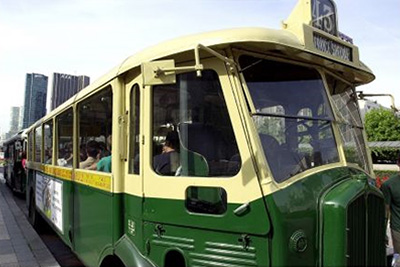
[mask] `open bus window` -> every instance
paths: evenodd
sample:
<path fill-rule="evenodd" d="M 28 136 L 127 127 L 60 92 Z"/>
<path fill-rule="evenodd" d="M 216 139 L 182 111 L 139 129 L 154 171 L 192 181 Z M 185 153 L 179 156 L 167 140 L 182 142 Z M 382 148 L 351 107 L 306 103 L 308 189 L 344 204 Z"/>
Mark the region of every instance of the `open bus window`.
<path fill-rule="evenodd" d="M 227 177 L 235 175 L 239 171 L 241 164 L 241 160 L 229 115 L 217 74 L 211 70 L 202 71 L 202 77 L 197 77 L 194 72 L 177 75 L 177 83 L 173 85 L 161 85 L 153 87 L 153 170 L 161 175 L 211 177 L 222 176 Z"/>
<path fill-rule="evenodd" d="M 327 81 L 332 99 L 333 107 L 337 115 L 338 119 L 339 128 L 343 144 L 346 159 L 348 162 L 355 163 L 366 170 L 368 170 L 368 162 L 366 148 L 363 135 L 363 127 L 359 111 L 356 94 L 353 87 L 338 79 L 337 79 L 330 75 L 326 75 Z"/>
<path fill-rule="evenodd" d="M 111 140 L 112 118 L 112 91 L 110 86 L 98 93 L 81 102 L 78 106 L 79 126 L 79 141 L 80 155 L 78 169 L 97 170 L 101 162 L 107 164 L 106 170 L 111 173 Z"/>
<path fill-rule="evenodd" d="M 73 112 L 71 108 L 64 112 L 60 115 L 56 117 L 57 133 L 58 154 L 57 158 L 56 165 L 61 166 L 68 167 L 72 167 L 73 161 Z"/>
<path fill-rule="evenodd" d="M 53 122 L 51 121 L 49 121 L 44 124 L 44 154 L 43 163 L 48 164 L 52 164 L 53 144 Z"/>
<path fill-rule="evenodd" d="M 42 142 L 42 127 L 40 126 L 35 129 L 35 162 L 41 162 L 41 158 Z"/>
<path fill-rule="evenodd" d="M 253 117 L 267 161 L 274 178 L 278 182 L 282 182 L 299 173 L 312 168 L 340 161 L 332 127 L 333 117 L 326 92 L 320 75 L 316 70 L 309 68 L 286 63 L 257 58 L 250 56 L 241 56 L 239 60 L 251 98 L 256 110 Z"/>
<path fill-rule="evenodd" d="M 187 188 L 186 193 L 186 198 L 185 203 L 186 209 L 190 212 L 197 213 L 212 214 L 217 215 L 225 213 L 227 209 L 227 193 L 223 188 L 219 187 L 200 187 L 192 186 Z"/>

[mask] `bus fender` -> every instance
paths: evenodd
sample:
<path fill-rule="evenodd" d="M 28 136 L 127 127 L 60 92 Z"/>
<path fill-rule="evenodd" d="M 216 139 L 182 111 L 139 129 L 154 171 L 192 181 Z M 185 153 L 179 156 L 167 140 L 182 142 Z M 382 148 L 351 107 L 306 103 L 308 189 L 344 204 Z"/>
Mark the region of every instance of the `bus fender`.
<path fill-rule="evenodd" d="M 115 255 L 119 257 L 123 262 L 125 266 L 146 267 L 155 267 L 155 265 L 154 265 L 150 262 L 140 253 L 138 249 L 135 245 L 127 236 L 128 235 L 124 235 L 120 240 L 118 240 L 115 246 Z"/>

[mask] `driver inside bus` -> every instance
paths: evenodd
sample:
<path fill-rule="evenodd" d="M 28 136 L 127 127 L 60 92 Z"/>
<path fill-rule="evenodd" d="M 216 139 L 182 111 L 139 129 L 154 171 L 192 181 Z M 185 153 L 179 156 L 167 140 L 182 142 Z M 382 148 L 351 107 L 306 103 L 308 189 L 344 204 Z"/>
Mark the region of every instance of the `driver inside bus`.
<path fill-rule="evenodd" d="M 178 149 L 179 151 L 179 137 L 177 131 L 172 131 L 167 134 L 165 142 L 162 148 L 162 153 L 154 157 L 153 162 L 153 167 L 155 171 L 159 174 L 166 175 L 174 175 L 180 164 L 180 159 Z"/>

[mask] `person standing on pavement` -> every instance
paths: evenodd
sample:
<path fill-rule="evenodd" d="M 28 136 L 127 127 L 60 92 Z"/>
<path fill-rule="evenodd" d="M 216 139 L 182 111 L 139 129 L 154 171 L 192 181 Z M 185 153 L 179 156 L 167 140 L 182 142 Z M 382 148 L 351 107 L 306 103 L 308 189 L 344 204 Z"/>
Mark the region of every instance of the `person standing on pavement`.
<path fill-rule="evenodd" d="M 392 176 L 386 181 L 382 184 L 381 189 L 384 195 L 386 207 L 386 220 L 390 220 L 390 225 L 393 244 L 394 249 L 394 253 L 400 254 L 400 172 Z M 397 164 L 400 168 L 400 152 L 397 158 Z"/>

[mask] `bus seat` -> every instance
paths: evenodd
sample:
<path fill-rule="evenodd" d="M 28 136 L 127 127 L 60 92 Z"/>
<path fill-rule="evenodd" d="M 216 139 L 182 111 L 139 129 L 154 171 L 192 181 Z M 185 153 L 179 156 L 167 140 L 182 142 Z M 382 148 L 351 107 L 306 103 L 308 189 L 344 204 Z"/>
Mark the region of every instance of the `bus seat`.
<path fill-rule="evenodd" d="M 175 174 L 177 175 L 186 176 L 200 176 L 207 177 L 209 173 L 209 168 L 206 159 L 201 155 L 195 152 L 189 150 L 181 146 L 180 157 L 180 162 L 181 166 L 179 168 L 179 174 Z"/>
<path fill-rule="evenodd" d="M 213 127 L 206 125 L 202 123 L 179 123 L 178 127 L 180 134 L 181 142 L 186 148 L 190 150 L 198 153 L 205 157 L 208 162 L 217 160 L 223 157 L 219 154 L 221 150 L 219 146 L 220 146 L 222 142 L 220 137 Z"/>
<path fill-rule="evenodd" d="M 212 140 L 210 140 L 210 135 L 205 133 L 210 131 L 205 131 L 206 129 L 203 124 L 182 123 L 178 125 L 178 129 L 180 144 L 181 166 L 181 175 L 196 176 L 209 176 L 209 168 L 207 156 L 211 159 L 213 157 Z"/>

